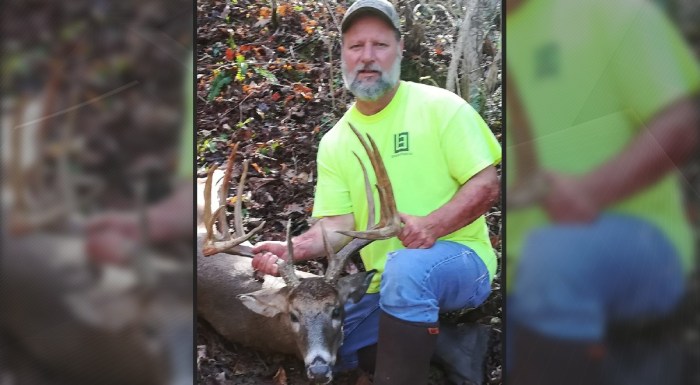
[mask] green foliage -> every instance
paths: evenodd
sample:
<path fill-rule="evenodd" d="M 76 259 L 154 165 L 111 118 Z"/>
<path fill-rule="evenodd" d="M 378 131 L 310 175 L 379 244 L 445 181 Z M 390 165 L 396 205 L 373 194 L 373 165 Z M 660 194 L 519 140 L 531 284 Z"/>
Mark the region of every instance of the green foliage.
<path fill-rule="evenodd" d="M 229 75 L 224 73 L 225 72 L 220 72 L 216 77 L 212 83 L 211 88 L 207 100 L 210 101 L 214 100 L 215 97 L 219 95 L 223 87 L 231 83 L 232 79 Z"/>
<path fill-rule="evenodd" d="M 245 60 L 244 56 L 240 54 L 236 56 L 236 61 L 239 65 L 239 69 L 235 77 L 236 81 L 241 82 L 245 79 L 245 75 L 248 69 L 248 64 Z"/>
<path fill-rule="evenodd" d="M 275 85 L 279 85 L 279 82 L 277 78 L 273 73 L 268 70 L 264 68 L 257 67 L 253 67 L 254 71 L 265 78 L 271 83 Z"/>
<path fill-rule="evenodd" d="M 239 121 L 236 125 L 236 129 L 244 128 L 245 126 L 254 120 L 254 118 L 252 117 L 250 117 L 244 121 L 240 122 Z"/>

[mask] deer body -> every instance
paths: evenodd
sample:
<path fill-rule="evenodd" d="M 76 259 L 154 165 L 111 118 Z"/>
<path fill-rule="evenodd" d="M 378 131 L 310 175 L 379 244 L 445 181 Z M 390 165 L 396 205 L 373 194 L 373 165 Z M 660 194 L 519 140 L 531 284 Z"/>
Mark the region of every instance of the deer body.
<path fill-rule="evenodd" d="M 166 363 L 156 346 L 149 344 L 143 328 L 138 325 L 116 329 L 102 328 L 87 321 L 80 316 L 66 299 L 70 293 L 79 293 L 90 290 L 97 284 L 97 279 L 92 273 L 83 250 L 83 240 L 76 236 L 35 233 L 12 239 L 3 236 L 2 280 L 0 278 L 0 301 L 2 309 L 1 323 L 4 330 L 15 341 L 38 363 L 52 373 L 67 379 L 67 383 L 134 384 L 164 384 Z"/>

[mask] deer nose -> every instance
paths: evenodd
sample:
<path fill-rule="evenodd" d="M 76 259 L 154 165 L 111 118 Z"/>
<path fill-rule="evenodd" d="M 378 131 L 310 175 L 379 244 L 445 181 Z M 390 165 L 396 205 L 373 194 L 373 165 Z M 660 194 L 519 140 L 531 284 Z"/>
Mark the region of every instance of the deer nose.
<path fill-rule="evenodd" d="M 323 360 L 317 357 L 312 364 L 307 367 L 307 377 L 315 383 L 325 384 L 329 383 L 332 379 L 332 371 L 330 366 Z"/>

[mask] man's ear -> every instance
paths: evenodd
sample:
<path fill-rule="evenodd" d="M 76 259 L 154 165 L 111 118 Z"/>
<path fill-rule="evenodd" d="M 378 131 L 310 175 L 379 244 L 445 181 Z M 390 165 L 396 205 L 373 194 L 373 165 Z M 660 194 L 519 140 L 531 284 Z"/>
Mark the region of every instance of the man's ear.
<path fill-rule="evenodd" d="M 337 288 L 339 293 L 341 303 L 345 304 L 347 300 L 356 303 L 363 297 L 371 283 L 372 279 L 376 272 L 376 270 L 371 270 L 367 272 L 362 272 L 343 277 L 338 280 Z"/>
<path fill-rule="evenodd" d="M 237 297 L 247 308 L 256 313 L 268 317 L 273 317 L 276 315 L 287 311 L 287 298 L 289 290 L 289 287 L 285 286 L 281 288 L 274 288 L 264 289 L 250 293 L 238 295 Z"/>

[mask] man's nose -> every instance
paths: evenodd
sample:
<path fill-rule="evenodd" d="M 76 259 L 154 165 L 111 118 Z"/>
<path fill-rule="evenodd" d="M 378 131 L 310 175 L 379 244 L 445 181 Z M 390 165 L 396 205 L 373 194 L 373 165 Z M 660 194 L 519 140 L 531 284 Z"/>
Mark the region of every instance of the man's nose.
<path fill-rule="evenodd" d="M 363 48 L 361 56 L 361 61 L 366 64 L 374 61 L 374 50 L 371 44 L 365 44 Z"/>

